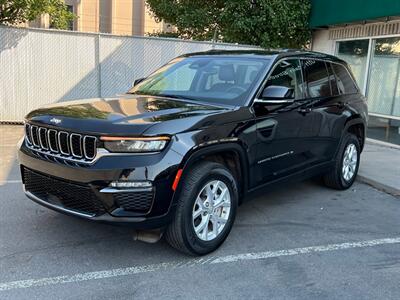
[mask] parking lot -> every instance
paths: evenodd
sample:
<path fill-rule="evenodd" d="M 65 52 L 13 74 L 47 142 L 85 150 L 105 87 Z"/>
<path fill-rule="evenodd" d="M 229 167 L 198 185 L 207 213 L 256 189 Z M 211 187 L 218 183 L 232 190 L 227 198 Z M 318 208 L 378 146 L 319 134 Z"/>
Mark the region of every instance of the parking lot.
<path fill-rule="evenodd" d="M 230 236 L 219 250 L 210 255 L 199 259 L 185 256 L 170 248 L 164 241 L 154 244 L 134 242 L 129 228 L 98 224 L 62 215 L 37 205 L 24 196 L 16 163 L 14 146 L 21 133 L 21 128 L 11 129 L 1 131 L 0 224 L 0 299 L 92 299 L 152 299 L 157 298 L 208 299 L 231 298 L 268 299 L 272 298 L 287 299 L 399 299 L 400 292 L 400 199 L 358 182 L 350 189 L 343 192 L 327 189 L 314 180 L 286 185 L 282 188 L 261 193 L 239 208 L 237 219 Z"/>

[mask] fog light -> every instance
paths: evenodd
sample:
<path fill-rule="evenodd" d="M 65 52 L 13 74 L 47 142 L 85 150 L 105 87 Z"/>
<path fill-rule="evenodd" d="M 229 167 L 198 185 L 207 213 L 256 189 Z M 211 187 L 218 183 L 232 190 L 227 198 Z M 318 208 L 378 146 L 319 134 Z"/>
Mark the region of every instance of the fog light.
<path fill-rule="evenodd" d="M 147 188 L 152 187 L 152 182 L 148 181 L 112 181 L 109 186 L 115 188 Z"/>

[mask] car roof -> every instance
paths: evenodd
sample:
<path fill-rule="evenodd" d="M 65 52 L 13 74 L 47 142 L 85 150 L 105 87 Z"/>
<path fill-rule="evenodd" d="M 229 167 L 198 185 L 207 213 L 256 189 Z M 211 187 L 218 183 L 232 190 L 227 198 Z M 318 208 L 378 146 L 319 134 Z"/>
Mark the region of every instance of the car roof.
<path fill-rule="evenodd" d="M 220 56 L 241 57 L 245 57 L 252 58 L 256 57 L 270 59 L 279 59 L 287 57 L 297 57 L 315 59 L 321 59 L 334 62 L 338 62 L 346 64 L 344 61 L 335 56 L 323 53 L 311 51 L 302 50 L 298 49 L 265 49 L 243 50 L 224 50 L 215 49 L 207 51 L 193 53 L 189 53 L 181 56 L 182 57 L 207 56 Z"/>

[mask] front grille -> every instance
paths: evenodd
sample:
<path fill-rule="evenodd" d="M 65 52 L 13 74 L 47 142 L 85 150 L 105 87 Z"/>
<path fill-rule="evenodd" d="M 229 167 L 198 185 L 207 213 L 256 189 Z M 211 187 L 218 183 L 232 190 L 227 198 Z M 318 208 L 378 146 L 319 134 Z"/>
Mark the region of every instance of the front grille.
<path fill-rule="evenodd" d="M 93 136 L 83 135 L 75 133 L 71 133 L 64 131 L 60 131 L 56 130 L 29 124 L 25 124 L 25 140 L 27 141 L 27 145 L 32 149 L 48 155 L 58 156 L 72 160 L 76 160 L 82 162 L 90 162 L 95 158 L 97 151 L 97 138 Z"/>
<path fill-rule="evenodd" d="M 47 131 L 48 130 L 42 127 L 38 129 L 39 136 L 39 140 L 41 148 L 47 150 L 49 149 L 48 146 Z"/>
<path fill-rule="evenodd" d="M 30 192 L 37 197 L 51 204 L 59 206 L 66 209 L 71 210 L 90 215 L 99 215 L 105 213 L 105 210 L 101 203 L 97 198 L 94 193 L 89 187 L 69 182 L 35 172 L 23 167 L 23 177 L 26 191 Z"/>
<path fill-rule="evenodd" d="M 154 195 L 153 191 L 147 191 L 143 192 L 131 192 L 117 193 L 113 195 L 114 199 L 118 206 L 126 210 L 131 211 L 145 212 L 149 211 L 152 205 L 153 201 Z"/>

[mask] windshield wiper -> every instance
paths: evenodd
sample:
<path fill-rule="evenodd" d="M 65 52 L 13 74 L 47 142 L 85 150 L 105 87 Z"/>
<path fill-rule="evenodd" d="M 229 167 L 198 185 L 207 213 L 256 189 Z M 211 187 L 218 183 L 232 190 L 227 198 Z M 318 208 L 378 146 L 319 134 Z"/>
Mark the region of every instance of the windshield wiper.
<path fill-rule="evenodd" d="M 196 99 L 189 97 L 180 95 L 170 94 L 154 94 L 153 96 L 165 97 L 170 98 L 183 100 L 187 100 L 198 101 L 198 99 Z"/>
<path fill-rule="evenodd" d="M 176 99 L 187 100 L 191 100 L 198 101 L 198 99 L 195 99 L 190 97 L 178 95 L 172 94 L 168 94 L 162 93 L 158 94 L 154 93 L 138 92 L 130 92 L 130 94 L 134 94 L 139 95 L 146 96 L 163 97 Z"/>

